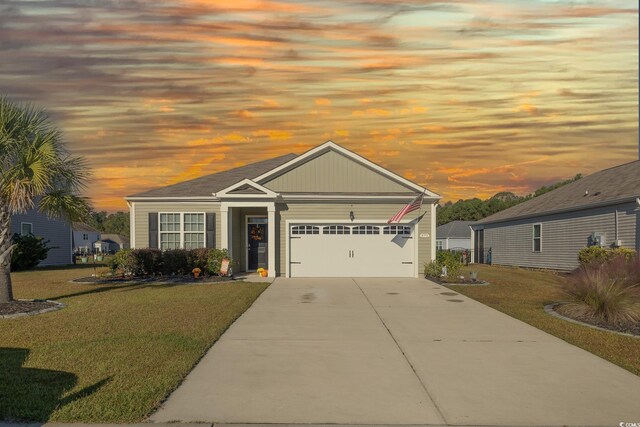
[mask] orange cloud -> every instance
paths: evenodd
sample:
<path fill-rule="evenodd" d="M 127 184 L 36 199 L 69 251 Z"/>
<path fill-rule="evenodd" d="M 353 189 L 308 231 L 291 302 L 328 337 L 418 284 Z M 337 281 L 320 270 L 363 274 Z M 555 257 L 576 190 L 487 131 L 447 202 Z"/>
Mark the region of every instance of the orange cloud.
<path fill-rule="evenodd" d="M 315 105 L 320 106 L 331 106 L 332 104 L 331 100 L 326 98 L 318 98 L 314 100 Z"/>
<path fill-rule="evenodd" d="M 259 130 L 252 133 L 253 136 L 262 137 L 267 137 L 271 140 L 288 140 L 292 138 L 293 134 L 292 132 L 284 130 Z"/>

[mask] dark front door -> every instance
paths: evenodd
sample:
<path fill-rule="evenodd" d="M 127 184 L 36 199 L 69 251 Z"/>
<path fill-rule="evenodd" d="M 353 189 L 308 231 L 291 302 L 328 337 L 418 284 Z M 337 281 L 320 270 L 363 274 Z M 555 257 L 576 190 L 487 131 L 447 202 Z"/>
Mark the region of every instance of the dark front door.
<path fill-rule="evenodd" d="M 265 268 L 266 270 L 268 264 L 267 259 L 268 236 L 267 231 L 267 224 L 255 224 L 249 223 L 247 227 L 248 247 L 248 270 L 255 270 L 259 268 Z"/>

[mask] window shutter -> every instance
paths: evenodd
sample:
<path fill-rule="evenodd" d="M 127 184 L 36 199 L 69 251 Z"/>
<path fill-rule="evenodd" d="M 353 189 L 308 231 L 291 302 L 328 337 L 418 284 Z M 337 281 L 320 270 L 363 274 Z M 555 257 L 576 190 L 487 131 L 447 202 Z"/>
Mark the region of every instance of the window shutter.
<path fill-rule="evenodd" d="M 215 248 L 215 213 L 206 213 L 206 248 Z"/>
<path fill-rule="evenodd" d="M 149 236 L 149 248 L 153 248 L 158 249 L 158 212 L 151 212 L 148 214 Z"/>

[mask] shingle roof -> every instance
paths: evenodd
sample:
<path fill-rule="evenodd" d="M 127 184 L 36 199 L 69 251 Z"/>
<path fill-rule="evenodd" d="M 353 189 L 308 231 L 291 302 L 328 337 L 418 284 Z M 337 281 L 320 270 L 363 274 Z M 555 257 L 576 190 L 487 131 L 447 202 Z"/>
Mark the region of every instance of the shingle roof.
<path fill-rule="evenodd" d="M 476 222 L 478 224 L 498 222 L 523 217 L 536 216 L 555 212 L 582 209 L 590 206 L 604 205 L 622 200 L 640 197 L 640 160 L 638 160 L 600 171 L 537 197 L 502 211 Z"/>
<path fill-rule="evenodd" d="M 135 194 L 127 197 L 207 197 L 212 196 L 212 193 L 222 190 L 246 178 L 253 179 L 277 167 L 282 165 L 296 157 L 296 154 L 288 154 L 282 156 L 250 164 L 236 168 L 182 182 L 167 186 Z"/>
<path fill-rule="evenodd" d="M 82 232 L 90 232 L 99 233 L 99 231 L 93 227 L 85 223 L 81 222 L 73 222 L 73 223 L 72 227 L 73 231 Z"/>
<path fill-rule="evenodd" d="M 109 240 L 113 242 L 121 245 L 126 244 L 130 241 L 127 237 L 117 234 L 102 234 L 102 240 Z"/>
<path fill-rule="evenodd" d="M 471 229 L 469 228 L 470 224 L 475 223 L 472 221 L 452 221 L 442 225 L 436 228 L 436 239 L 457 238 L 471 238 Z"/>

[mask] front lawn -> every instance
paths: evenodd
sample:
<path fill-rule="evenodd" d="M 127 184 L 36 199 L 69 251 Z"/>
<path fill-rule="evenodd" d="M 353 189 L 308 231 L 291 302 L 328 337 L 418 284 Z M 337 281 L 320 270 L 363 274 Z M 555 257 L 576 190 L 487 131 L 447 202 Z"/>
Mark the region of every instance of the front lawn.
<path fill-rule="evenodd" d="M 640 376 L 640 339 L 633 338 L 597 330 L 565 321 L 546 314 L 543 309 L 546 304 L 565 300 L 559 288 L 562 275 L 549 272 L 505 267 L 481 265 L 472 265 L 463 269 L 463 273 L 466 277 L 470 271 L 478 271 L 478 279 L 490 282 L 487 286 L 447 286 L 455 291 L 472 298 L 601 357 L 626 369 Z"/>
<path fill-rule="evenodd" d="M 186 285 L 182 284 L 92 285 L 69 283 L 71 279 L 90 275 L 88 268 L 78 266 L 62 269 L 47 269 L 13 274 L 15 298 L 53 299 L 68 305 L 60 311 L 24 318 L 0 320 L 0 420 L 23 420 L 69 422 L 135 422 L 143 420 L 180 382 L 229 325 L 247 309 L 267 286 L 266 284 L 234 282 Z"/>

